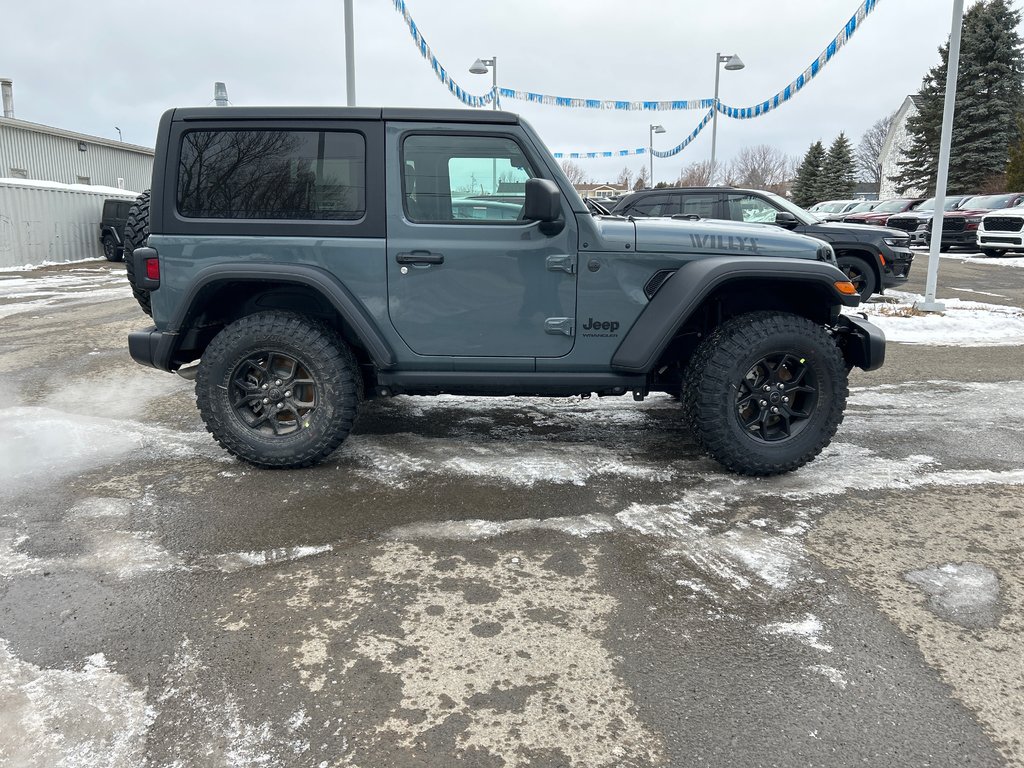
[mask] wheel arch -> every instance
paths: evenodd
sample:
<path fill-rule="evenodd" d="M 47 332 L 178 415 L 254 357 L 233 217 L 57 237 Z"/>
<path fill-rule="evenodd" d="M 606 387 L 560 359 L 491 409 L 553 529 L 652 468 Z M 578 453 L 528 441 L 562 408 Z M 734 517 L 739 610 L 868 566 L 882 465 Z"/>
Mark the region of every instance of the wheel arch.
<path fill-rule="evenodd" d="M 199 272 L 187 289 L 166 331 L 177 339 L 164 366 L 169 369 L 197 358 L 217 333 L 228 324 L 256 312 L 270 310 L 283 310 L 314 317 L 333 327 L 351 347 L 361 363 L 371 363 L 382 370 L 395 366 L 394 353 L 363 306 L 344 285 L 324 270 L 307 265 L 233 264 L 207 267 Z"/>
<path fill-rule="evenodd" d="M 807 318 L 821 325 L 834 323 L 842 306 L 856 306 L 859 298 L 841 294 L 834 285 L 847 279 L 835 266 L 821 262 L 766 257 L 745 259 L 723 257 L 692 262 L 684 266 L 663 284 L 622 340 L 612 359 L 612 367 L 617 370 L 638 373 L 648 373 L 670 358 L 676 360 L 708 333 L 727 319 L 744 313 L 764 310 L 788 312 Z"/>

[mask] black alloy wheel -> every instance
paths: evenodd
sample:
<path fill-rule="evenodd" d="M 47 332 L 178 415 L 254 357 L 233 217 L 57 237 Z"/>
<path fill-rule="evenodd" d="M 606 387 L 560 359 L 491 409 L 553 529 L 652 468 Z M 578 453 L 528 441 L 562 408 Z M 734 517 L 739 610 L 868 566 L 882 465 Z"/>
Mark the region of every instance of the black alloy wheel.
<path fill-rule="evenodd" d="M 309 426 L 312 414 L 321 398 L 317 384 L 308 367 L 296 358 L 282 352 L 270 351 L 257 353 L 243 360 L 231 375 L 230 394 L 232 406 L 240 420 L 249 428 L 264 436 L 279 436 L 290 435 Z"/>
<path fill-rule="evenodd" d="M 862 302 L 867 301 L 877 289 L 875 274 L 864 259 L 853 256 L 843 256 L 838 259 L 839 268 L 856 289 Z"/>
<path fill-rule="evenodd" d="M 767 443 L 774 443 L 798 435 L 813 415 L 818 401 L 818 388 L 817 375 L 809 360 L 784 352 L 767 355 L 755 363 L 740 382 L 736 397 L 736 414 L 742 428 L 752 437 Z"/>
<path fill-rule="evenodd" d="M 109 261 L 114 262 L 122 261 L 123 253 L 115 241 L 112 235 L 107 234 L 103 237 L 102 244 L 105 258 Z"/>

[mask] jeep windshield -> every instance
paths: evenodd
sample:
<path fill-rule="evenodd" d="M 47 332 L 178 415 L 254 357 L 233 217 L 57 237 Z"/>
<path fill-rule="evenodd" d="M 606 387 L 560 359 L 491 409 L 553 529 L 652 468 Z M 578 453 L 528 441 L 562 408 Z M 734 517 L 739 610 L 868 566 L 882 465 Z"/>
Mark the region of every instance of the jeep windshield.
<path fill-rule="evenodd" d="M 970 198 L 964 202 L 961 207 L 966 210 L 996 210 L 1008 207 L 1013 200 L 1018 196 L 1014 194 L 1005 194 L 1001 195 L 981 196 Z"/>
<path fill-rule="evenodd" d="M 952 211 L 957 209 L 970 198 L 958 196 L 946 197 L 943 209 L 945 211 Z M 926 200 L 914 211 L 915 213 L 934 212 L 935 208 L 935 197 Z"/>

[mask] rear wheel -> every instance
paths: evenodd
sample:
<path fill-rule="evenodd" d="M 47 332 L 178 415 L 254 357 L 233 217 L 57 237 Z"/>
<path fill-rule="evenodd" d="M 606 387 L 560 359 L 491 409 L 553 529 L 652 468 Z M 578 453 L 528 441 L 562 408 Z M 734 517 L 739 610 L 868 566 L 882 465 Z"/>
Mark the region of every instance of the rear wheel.
<path fill-rule="evenodd" d="M 684 376 L 683 403 L 687 421 L 700 448 L 728 469 L 744 475 L 766 476 L 794 470 L 812 460 L 830 442 L 842 420 L 848 394 L 847 372 L 839 349 L 823 328 L 807 319 L 786 313 L 756 312 L 730 319 L 713 332 L 697 349 Z"/>
<path fill-rule="evenodd" d="M 113 262 L 120 262 L 123 258 L 123 252 L 116 243 L 114 237 L 110 234 L 105 234 L 102 240 L 104 255 L 107 260 Z"/>
<path fill-rule="evenodd" d="M 351 430 L 362 393 L 358 364 L 350 349 L 331 329 L 301 316 L 284 312 L 264 312 L 245 317 L 224 328 L 212 341 L 202 355 L 196 378 L 197 401 L 203 420 L 216 441 L 236 457 L 258 466 L 272 468 L 307 467 L 322 461 L 342 443 Z"/>
<path fill-rule="evenodd" d="M 143 311 L 148 315 L 152 315 L 149 291 L 136 286 L 132 254 L 136 248 L 144 247 L 147 243 L 150 232 L 150 191 L 148 190 L 139 195 L 129 211 L 123 237 L 124 247 L 124 257 L 127 275 L 133 294 Z"/>
<path fill-rule="evenodd" d="M 838 266 L 857 290 L 862 302 L 867 300 L 877 291 L 877 280 L 871 266 L 865 259 L 855 256 L 844 256 L 838 258 Z"/>

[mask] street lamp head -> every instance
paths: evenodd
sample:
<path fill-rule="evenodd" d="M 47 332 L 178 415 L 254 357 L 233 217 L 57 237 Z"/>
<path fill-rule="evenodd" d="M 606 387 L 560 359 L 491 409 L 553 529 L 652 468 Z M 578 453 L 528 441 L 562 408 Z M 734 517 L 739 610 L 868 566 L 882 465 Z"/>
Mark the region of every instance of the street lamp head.
<path fill-rule="evenodd" d="M 729 71 L 741 70 L 745 68 L 745 65 L 738 55 L 733 54 L 727 61 L 724 68 Z"/>
<path fill-rule="evenodd" d="M 469 69 L 469 72 L 473 74 L 487 74 L 488 70 L 488 66 L 485 61 L 478 58 Z"/>
<path fill-rule="evenodd" d="M 661 134 L 666 132 L 666 129 L 661 125 L 655 125 L 651 124 L 651 130 L 655 133 Z"/>

